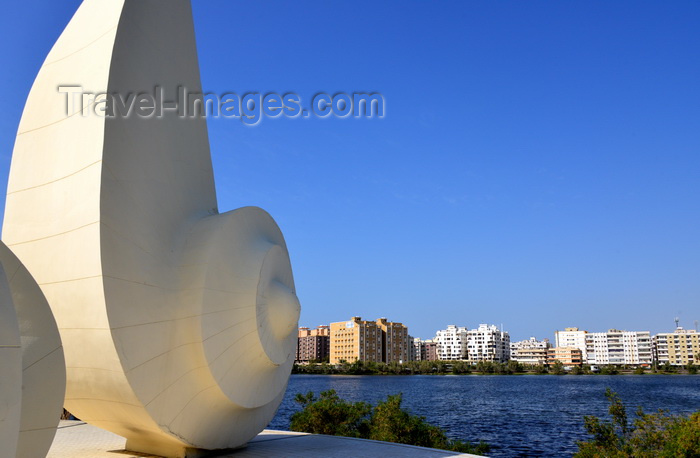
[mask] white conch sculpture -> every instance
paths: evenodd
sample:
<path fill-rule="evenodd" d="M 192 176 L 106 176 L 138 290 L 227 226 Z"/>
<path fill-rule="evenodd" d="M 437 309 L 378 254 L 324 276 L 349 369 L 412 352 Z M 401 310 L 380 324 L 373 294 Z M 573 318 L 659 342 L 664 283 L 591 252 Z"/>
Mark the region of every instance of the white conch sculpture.
<path fill-rule="evenodd" d="M 62 411 L 65 389 L 65 364 L 58 330 L 50 309 L 39 287 L 26 269 L 7 247 L 0 241 L 0 457 L 44 457 L 51 446 Z"/>
<path fill-rule="evenodd" d="M 180 86 L 192 93 L 202 92 L 190 0 L 85 0 L 48 56 L 34 84 L 22 118 L 12 160 L 2 237 L 37 279 L 53 311 L 63 340 L 67 369 L 66 408 L 83 420 L 127 438 L 127 449 L 166 456 L 191 456 L 199 449 L 225 449 L 243 446 L 269 423 L 283 398 L 293 362 L 299 308 L 285 240 L 271 217 L 259 208 L 245 208 L 218 215 L 206 122 L 202 117 L 184 118 L 171 110 L 158 117 L 84 115 L 79 106 L 67 114 L 66 94 L 58 91 L 59 86 L 82 86 L 83 90 L 129 96 L 162 87 L 166 100 L 175 100 Z"/>

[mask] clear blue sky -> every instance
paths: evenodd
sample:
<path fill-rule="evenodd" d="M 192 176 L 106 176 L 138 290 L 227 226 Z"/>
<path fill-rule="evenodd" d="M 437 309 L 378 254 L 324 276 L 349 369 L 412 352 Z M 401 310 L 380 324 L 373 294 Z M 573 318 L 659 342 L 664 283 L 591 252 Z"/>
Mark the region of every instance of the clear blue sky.
<path fill-rule="evenodd" d="M 296 92 L 307 99 L 317 92 L 380 91 L 387 100 L 385 119 L 265 119 L 253 129 L 233 120 L 211 121 L 209 127 L 221 210 L 256 204 L 275 216 L 288 241 L 303 310 L 300 324 L 313 326 L 360 315 L 370 320 L 382 316 L 408 324 L 411 335 L 427 338 L 449 323 L 473 327 L 482 322 L 504 325 L 514 338 L 547 337 L 569 325 L 599 332 L 612 327 L 657 332 L 672 329 L 675 315 L 689 328 L 700 313 L 700 2 L 424 2 L 328 1 L 296 2 L 193 0 L 204 89 L 215 92 Z M 0 112 L 0 186 L 5 188 L 14 137 L 26 96 L 43 59 L 80 2 L 75 0 L 29 0 L 6 4 L 0 17 L 2 104 Z"/>

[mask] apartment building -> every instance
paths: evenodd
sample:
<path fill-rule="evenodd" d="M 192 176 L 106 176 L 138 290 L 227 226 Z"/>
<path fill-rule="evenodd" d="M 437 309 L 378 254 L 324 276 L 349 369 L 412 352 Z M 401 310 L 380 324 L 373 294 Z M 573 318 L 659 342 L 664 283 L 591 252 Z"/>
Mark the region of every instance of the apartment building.
<path fill-rule="evenodd" d="M 418 338 L 413 338 L 411 344 L 412 349 L 411 356 L 413 357 L 412 361 L 420 361 L 421 359 L 421 349 L 422 339 Z"/>
<path fill-rule="evenodd" d="M 558 361 L 566 367 L 582 366 L 583 362 L 582 352 L 581 349 L 573 347 L 555 347 L 548 350 L 547 364 L 552 365 Z"/>
<path fill-rule="evenodd" d="M 408 337 L 409 343 L 409 361 L 414 361 L 418 360 L 418 355 L 417 357 L 416 351 L 420 351 L 420 346 L 416 347 L 416 341 L 417 339 L 420 343 L 420 338 L 413 338 L 415 337 L 409 335 Z"/>
<path fill-rule="evenodd" d="M 401 323 L 397 322 L 390 322 L 385 318 L 381 318 L 376 321 L 377 327 L 381 330 L 382 348 L 382 361 L 386 363 L 393 363 L 391 362 L 401 363 L 409 361 L 409 348 L 411 344 L 408 333 L 408 328 Z"/>
<path fill-rule="evenodd" d="M 523 364 L 536 365 L 546 365 L 547 361 L 548 351 L 551 347 L 549 339 L 545 339 L 540 341 L 533 337 L 529 338 L 531 339 L 511 343 L 511 352 L 510 359 Z"/>
<path fill-rule="evenodd" d="M 510 337 L 508 333 L 501 330 L 495 325 L 480 324 L 478 328 L 467 331 L 467 359 L 471 362 L 485 361 L 496 362 L 507 362 L 510 358 Z"/>
<path fill-rule="evenodd" d="M 437 349 L 437 343 L 432 340 L 422 340 L 418 338 L 413 339 L 414 357 L 414 361 L 433 361 L 438 360 Z"/>
<path fill-rule="evenodd" d="M 660 364 L 668 363 L 677 366 L 686 365 L 690 363 L 700 364 L 700 334 L 695 330 L 686 330 L 679 326 L 673 333 L 662 333 L 658 334 L 653 337 L 653 350 L 656 361 Z"/>
<path fill-rule="evenodd" d="M 365 321 L 358 317 L 353 317 L 348 321 L 330 323 L 330 364 L 337 364 L 343 361 L 353 362 L 357 360 L 380 362 L 382 361 L 382 329 L 380 329 L 375 321 Z"/>
<path fill-rule="evenodd" d="M 422 343 L 421 349 L 421 360 L 428 361 L 438 361 L 437 343 L 432 340 L 427 340 Z"/>
<path fill-rule="evenodd" d="M 653 353 L 651 337 L 649 331 L 626 331 L 611 329 L 605 332 L 588 332 L 575 327 L 555 332 L 555 346 L 565 348 L 580 348 L 583 363 L 593 365 L 650 365 L 653 361 Z"/>
<path fill-rule="evenodd" d="M 585 337 L 586 341 L 586 348 L 584 362 L 593 365 L 651 365 L 653 358 L 652 344 L 650 332 L 646 331 L 624 331 L 611 329 L 606 332 L 587 333 Z"/>
<path fill-rule="evenodd" d="M 467 339 L 468 329 L 465 327 L 458 327 L 454 325 L 448 325 L 446 330 L 438 330 L 434 339 L 436 346 L 437 360 L 467 360 Z"/>
<path fill-rule="evenodd" d="M 404 362 L 409 360 L 409 342 L 408 328 L 401 323 L 388 321 L 385 317 L 374 321 L 366 321 L 357 316 L 348 321 L 330 323 L 330 364 L 337 364 L 342 361 L 352 362 L 358 360 L 390 363 L 395 362 Z"/>
<path fill-rule="evenodd" d="M 555 331 L 555 347 L 562 348 L 578 348 L 581 352 L 582 361 L 587 361 L 587 354 L 586 335 L 589 333 L 576 327 L 569 327 L 562 331 Z"/>
<path fill-rule="evenodd" d="M 330 326 L 319 326 L 315 329 L 311 329 L 307 327 L 299 327 L 298 334 L 296 354 L 296 363 L 308 363 L 311 361 L 323 361 L 329 358 L 330 354 Z"/>

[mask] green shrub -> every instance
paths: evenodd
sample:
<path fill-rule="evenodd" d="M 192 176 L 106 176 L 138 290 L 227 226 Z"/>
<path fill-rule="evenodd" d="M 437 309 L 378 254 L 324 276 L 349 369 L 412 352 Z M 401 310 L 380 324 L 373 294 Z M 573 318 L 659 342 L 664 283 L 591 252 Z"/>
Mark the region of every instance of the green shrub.
<path fill-rule="evenodd" d="M 434 361 L 420 361 L 419 368 L 419 372 L 422 374 L 432 374 L 435 372 L 437 372 L 437 368 Z"/>
<path fill-rule="evenodd" d="M 618 375 L 619 371 L 615 366 L 611 365 L 606 365 L 601 367 L 600 372 L 601 375 Z"/>
<path fill-rule="evenodd" d="M 467 374 L 471 373 L 471 368 L 470 364 L 464 361 L 455 361 L 452 365 L 452 373 L 458 375 L 463 374 Z"/>
<path fill-rule="evenodd" d="M 700 457 L 700 410 L 690 416 L 672 416 L 662 411 L 655 414 L 646 414 L 639 408 L 636 414 L 636 419 L 630 424 L 625 406 L 617 395 L 608 388 L 605 394 L 610 403 L 609 410 L 610 420 L 602 420 L 594 416 L 585 416 L 585 429 L 593 438 L 592 442 L 578 442 L 579 451 L 573 456 L 580 458 L 607 457 L 638 457 L 642 458 L 663 457 Z"/>
<path fill-rule="evenodd" d="M 514 360 L 509 360 L 506 365 L 509 372 L 512 373 L 521 373 L 525 372 L 525 369 L 522 363 L 519 362 Z"/>
<path fill-rule="evenodd" d="M 555 361 L 553 365 L 551 365 L 550 369 L 550 373 L 556 375 L 564 375 L 566 372 L 564 368 L 564 364 L 559 361 Z"/>
<path fill-rule="evenodd" d="M 660 367 L 661 370 L 666 373 L 673 373 L 677 372 L 677 369 L 667 361 Z"/>
<path fill-rule="evenodd" d="M 380 402 L 374 407 L 364 402 L 350 403 L 339 398 L 335 390 L 323 391 L 317 400 L 312 392 L 305 395 L 297 394 L 295 400 L 304 408 L 291 416 L 291 431 L 361 438 L 448 450 L 464 453 L 483 454 L 488 452 L 489 446 L 482 442 L 476 445 L 448 438 L 443 430 L 426 422 L 424 417 L 412 415 L 401 407 L 402 401 L 402 394 L 389 396 L 386 401 Z"/>
<path fill-rule="evenodd" d="M 372 410 L 372 405 L 363 402 L 349 403 L 339 398 L 334 390 L 321 392 L 320 399 L 316 399 L 312 391 L 304 395 L 300 393 L 296 395 L 295 402 L 303 406 L 303 410 L 294 413 L 291 418 L 291 430 L 307 432 L 318 434 L 333 435 L 352 437 L 366 437 L 369 432 L 369 423 L 368 418 Z"/>
<path fill-rule="evenodd" d="M 585 372 L 584 368 L 581 366 L 574 366 L 571 371 L 571 374 L 576 375 L 583 375 Z"/>

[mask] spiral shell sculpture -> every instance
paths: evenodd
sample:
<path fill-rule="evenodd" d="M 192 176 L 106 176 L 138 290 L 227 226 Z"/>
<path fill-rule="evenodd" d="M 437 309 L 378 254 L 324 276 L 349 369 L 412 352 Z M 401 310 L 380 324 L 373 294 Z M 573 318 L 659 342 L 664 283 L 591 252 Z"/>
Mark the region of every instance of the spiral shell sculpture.
<path fill-rule="evenodd" d="M 190 0 L 85 0 L 48 56 L 34 84 L 22 118 L 12 160 L 2 238 L 35 277 L 53 310 L 63 342 L 67 369 L 66 408 L 81 419 L 127 438 L 128 450 L 175 457 L 195 455 L 199 451 L 240 447 L 262 430 L 272 418 L 285 392 L 294 357 L 299 307 L 285 240 L 271 216 L 258 208 L 245 208 L 218 214 L 206 123 L 202 117 L 182 117 L 175 109 L 154 117 L 84 115 L 99 102 L 80 98 L 78 107 L 67 111 L 66 95 L 57 89 L 63 86 L 80 86 L 85 90 L 119 95 L 122 100 L 160 87 L 166 100 L 174 100 L 183 86 L 191 93 L 202 93 Z"/>
<path fill-rule="evenodd" d="M 52 443 L 62 410 L 65 388 L 65 370 L 63 352 L 57 327 L 48 304 L 39 287 L 27 270 L 7 247 L 0 241 L 0 453 L 2 457 L 42 457 L 46 455 Z"/>

